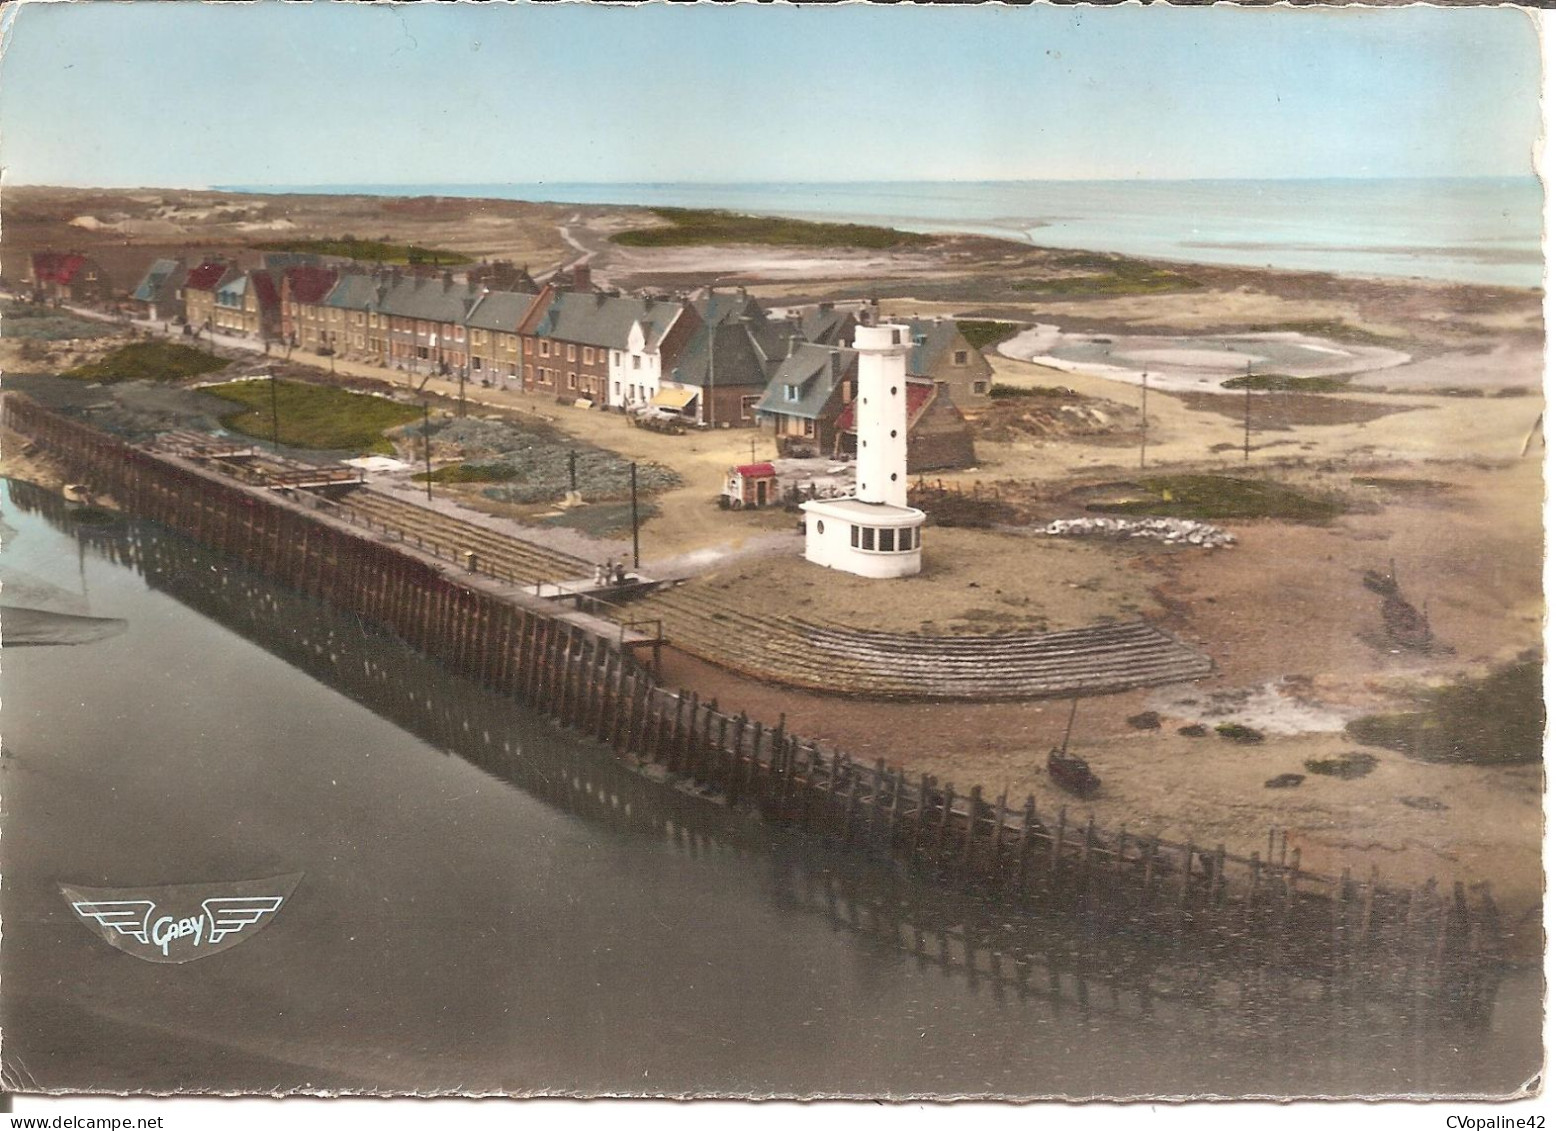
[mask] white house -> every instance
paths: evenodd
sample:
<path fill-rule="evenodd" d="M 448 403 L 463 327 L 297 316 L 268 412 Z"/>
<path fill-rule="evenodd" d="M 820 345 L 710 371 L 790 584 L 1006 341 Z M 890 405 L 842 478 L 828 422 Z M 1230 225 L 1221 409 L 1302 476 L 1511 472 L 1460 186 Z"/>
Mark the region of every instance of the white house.
<path fill-rule="evenodd" d="M 633 317 L 625 335 L 624 349 L 619 337 L 610 350 L 608 369 L 608 403 L 613 407 L 631 409 L 651 403 L 660 392 L 667 345 L 689 337 L 692 327 L 677 328 L 682 321 L 696 318 L 683 303 L 619 298 L 611 302 L 619 310 L 635 305 L 641 309 Z"/>

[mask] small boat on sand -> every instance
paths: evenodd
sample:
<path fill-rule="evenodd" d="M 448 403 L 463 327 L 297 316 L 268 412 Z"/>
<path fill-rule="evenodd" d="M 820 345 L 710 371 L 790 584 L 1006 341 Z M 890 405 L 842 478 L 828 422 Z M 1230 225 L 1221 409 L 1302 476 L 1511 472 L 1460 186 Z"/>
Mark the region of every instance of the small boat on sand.
<path fill-rule="evenodd" d="M 1061 788 L 1082 798 L 1087 798 L 1095 794 L 1102 784 L 1085 760 L 1059 749 L 1052 749 L 1048 756 L 1048 770 L 1051 777 Z"/>
<path fill-rule="evenodd" d="M 1102 784 L 1085 760 L 1068 752 L 1068 747 L 1078 706 L 1078 697 L 1073 702 L 1063 741 L 1060 747 L 1051 749 L 1048 756 L 1047 766 L 1051 779 L 1064 790 L 1083 798 L 1087 798 L 1095 794 Z"/>

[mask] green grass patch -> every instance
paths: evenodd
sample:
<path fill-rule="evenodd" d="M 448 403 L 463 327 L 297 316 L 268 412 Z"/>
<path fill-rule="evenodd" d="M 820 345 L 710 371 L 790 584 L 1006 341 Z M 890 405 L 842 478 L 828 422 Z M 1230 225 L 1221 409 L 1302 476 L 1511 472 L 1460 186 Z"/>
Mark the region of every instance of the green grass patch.
<path fill-rule="evenodd" d="M 1249 326 L 1248 333 L 1296 333 L 1355 344 L 1398 345 L 1398 339 L 1379 334 L 1339 319 L 1284 322 Z"/>
<path fill-rule="evenodd" d="M 178 343 L 158 340 L 129 343 L 114 350 L 100 360 L 84 364 L 65 371 L 64 377 L 107 383 L 135 380 L 166 382 L 179 381 L 219 371 L 228 365 L 228 361 Z"/>
<path fill-rule="evenodd" d="M 1264 734 L 1253 728 L 1237 723 L 1227 722 L 1215 725 L 1215 731 L 1220 737 L 1243 744 L 1255 744 L 1264 742 Z"/>
<path fill-rule="evenodd" d="M 1015 281 L 1012 290 L 1062 297 L 1112 296 L 1146 294 L 1195 289 L 1201 285 L 1198 280 L 1179 271 L 1158 267 L 1135 260 L 1090 253 L 1063 256 L 1054 261 L 1056 267 L 1083 270 L 1088 273 Z"/>
<path fill-rule="evenodd" d="M 1346 733 L 1354 741 L 1390 749 L 1424 761 L 1488 764 L 1540 761 L 1545 717 L 1542 692 L 1542 663 L 1536 658 L 1524 658 L 1479 680 L 1467 680 L 1444 687 L 1424 690 L 1417 697 L 1421 709 L 1414 711 L 1364 716 L 1347 724 Z"/>
<path fill-rule="evenodd" d="M 721 210 L 657 208 L 652 213 L 670 222 L 669 226 L 631 230 L 611 236 L 612 242 L 625 246 L 645 248 L 736 244 L 838 248 L 883 249 L 926 246 L 934 242 L 933 237 L 876 226 L 806 221 L 777 217 L 750 216 Z"/>
<path fill-rule="evenodd" d="M 350 234 L 336 238 L 301 239 L 263 242 L 252 245 L 258 250 L 301 253 L 346 257 L 358 260 L 394 265 L 460 266 L 475 262 L 471 257 L 450 250 L 356 238 Z"/>
<path fill-rule="evenodd" d="M 1325 376 L 1303 377 L 1280 374 L 1253 374 L 1234 377 L 1221 383 L 1222 388 L 1244 390 L 1286 392 L 1323 393 L 1345 391 L 1349 381 L 1344 378 Z"/>
<path fill-rule="evenodd" d="M 1002 342 L 1013 336 L 1023 328 L 1020 324 L 1009 322 L 989 320 L 958 320 L 957 325 L 963 336 L 974 349 L 979 349 Z"/>
<path fill-rule="evenodd" d="M 1077 395 L 1074 390 L 1061 386 L 1017 386 L 1000 383 L 996 383 L 990 387 L 989 396 L 995 399 L 1009 399 L 1038 397 L 1056 399 L 1072 398 Z"/>
<path fill-rule="evenodd" d="M 508 482 L 518 478 L 519 473 L 516 468 L 500 464 L 463 463 L 442 467 L 432 472 L 430 477 L 433 482 L 446 484 L 473 483 Z M 413 478 L 420 482 L 426 482 L 429 477 L 426 472 L 416 474 Z"/>
<path fill-rule="evenodd" d="M 1275 482 L 1202 474 L 1182 474 L 1141 479 L 1135 482 L 1144 497 L 1122 501 L 1090 504 L 1087 509 L 1100 512 L 1209 520 L 1268 518 L 1300 522 L 1326 523 L 1344 512 L 1344 506 L 1334 500 L 1312 497 Z"/>
<path fill-rule="evenodd" d="M 381 398 L 330 387 L 291 381 L 278 381 L 275 388 L 280 443 L 291 447 L 329 451 L 349 451 L 393 455 L 394 447 L 383 435 L 386 430 L 421 418 L 422 409 Z M 272 392 L 269 380 L 255 380 L 210 387 L 203 391 L 242 407 L 219 418 L 223 426 L 232 431 L 266 440 L 272 436 Z"/>
<path fill-rule="evenodd" d="M 1352 780 L 1367 776 L 1376 768 L 1378 761 L 1377 756 L 1359 752 L 1348 752 L 1332 758 L 1316 759 L 1309 759 L 1304 762 L 1305 770 L 1316 775 L 1337 777 L 1343 780 Z"/>

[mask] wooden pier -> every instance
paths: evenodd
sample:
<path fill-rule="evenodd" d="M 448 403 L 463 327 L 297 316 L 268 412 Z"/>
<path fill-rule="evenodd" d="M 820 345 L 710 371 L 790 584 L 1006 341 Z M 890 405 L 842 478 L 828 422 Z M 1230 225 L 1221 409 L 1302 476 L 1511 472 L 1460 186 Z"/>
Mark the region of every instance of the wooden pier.
<path fill-rule="evenodd" d="M 879 762 L 866 765 L 791 732 L 784 721 L 732 716 L 691 689 L 663 688 L 636 653 L 661 639 L 497 578 L 454 569 L 430 553 L 281 492 L 242 484 L 174 455 L 136 448 L 13 393 L 4 396 L 3 423 L 54 453 L 80 479 L 127 508 L 241 561 L 291 589 L 374 623 L 452 671 L 610 748 L 620 760 L 776 822 L 809 830 L 847 850 L 903 863 L 999 906 L 1081 916 L 1111 937 L 1185 941 L 1280 970 L 1316 972 L 1335 980 L 1378 968 L 1405 970 L 1445 1008 L 1470 1018 L 1485 1013 L 1503 941 L 1489 892 L 1459 885 L 1390 886 L 1377 874 L 1328 876 L 1314 873 L 1272 836 L 1265 852 L 1241 857 L 1216 844 L 1177 843 L 1098 825 L 1083 809 L 1039 813 L 1034 798 L 991 797 Z"/>

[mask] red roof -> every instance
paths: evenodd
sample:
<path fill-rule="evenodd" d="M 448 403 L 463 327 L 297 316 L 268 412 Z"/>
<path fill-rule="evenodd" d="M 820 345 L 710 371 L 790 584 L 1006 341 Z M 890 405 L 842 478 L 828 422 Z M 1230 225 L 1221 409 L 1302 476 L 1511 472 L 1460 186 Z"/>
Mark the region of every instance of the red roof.
<path fill-rule="evenodd" d="M 306 304 L 315 304 L 323 301 L 336 284 L 338 276 L 336 271 L 326 268 L 306 266 L 287 268 L 284 274 L 291 301 Z"/>
<path fill-rule="evenodd" d="M 258 302 L 261 308 L 278 308 L 280 300 L 275 280 L 268 271 L 255 271 L 250 273 L 250 280 L 255 289 Z"/>
<path fill-rule="evenodd" d="M 52 252 L 39 252 L 32 256 L 33 277 L 36 282 L 69 285 L 77 273 L 88 262 L 84 255 Z"/>
<path fill-rule="evenodd" d="M 749 479 L 756 478 L 773 478 L 776 474 L 773 464 L 769 462 L 763 462 L 754 464 L 738 465 L 733 469 L 738 476 Z"/>
<path fill-rule="evenodd" d="M 229 267 L 223 261 L 206 261 L 188 272 L 184 285 L 185 289 L 212 291 L 220 284 Z"/>
<path fill-rule="evenodd" d="M 907 380 L 907 421 L 911 427 L 934 394 L 934 386 L 932 382 L 911 380 Z M 855 417 L 855 402 L 850 402 L 839 416 L 837 426 L 840 431 L 849 432 L 856 432 Z"/>

